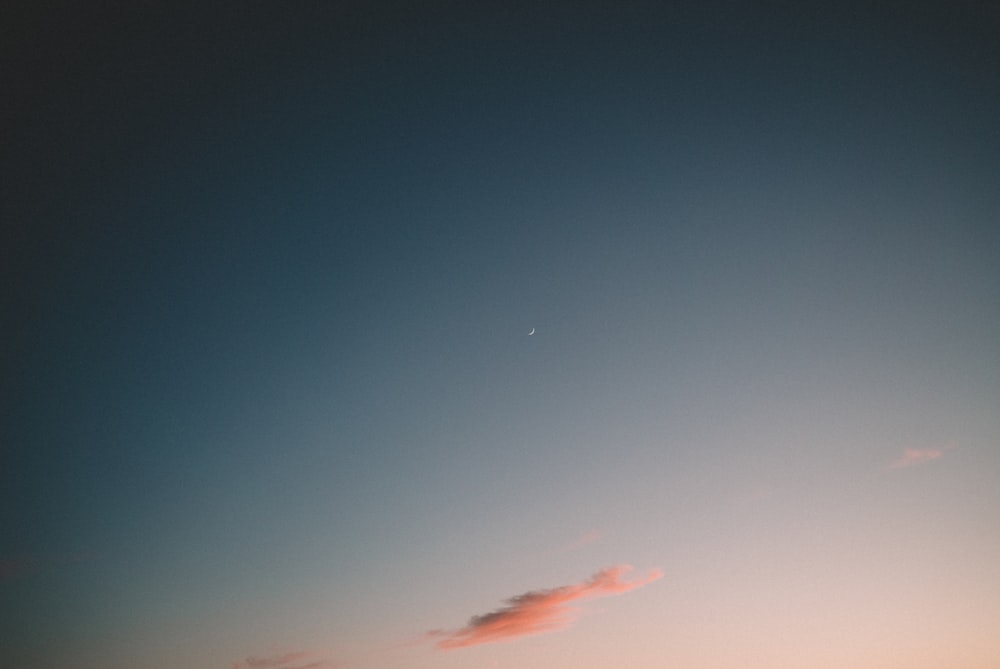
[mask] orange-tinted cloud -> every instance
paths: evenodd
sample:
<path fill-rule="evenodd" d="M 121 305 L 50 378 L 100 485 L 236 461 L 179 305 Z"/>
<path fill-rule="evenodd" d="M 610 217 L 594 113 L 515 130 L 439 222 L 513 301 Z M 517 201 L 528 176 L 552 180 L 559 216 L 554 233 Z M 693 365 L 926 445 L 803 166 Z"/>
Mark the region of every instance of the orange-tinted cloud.
<path fill-rule="evenodd" d="M 620 594 L 639 588 L 662 577 L 664 573 L 657 569 L 651 570 L 643 579 L 627 582 L 621 578 L 632 568 L 626 564 L 603 569 L 581 583 L 544 590 L 531 591 L 508 599 L 507 605 L 492 612 L 472 617 L 465 627 L 453 631 L 437 630 L 430 632 L 429 636 L 439 639 L 435 644 L 439 649 L 446 650 L 506 640 L 565 628 L 575 619 L 575 609 L 568 605 L 574 600 Z"/>
<path fill-rule="evenodd" d="M 266 656 L 257 656 L 249 657 L 244 660 L 233 663 L 232 669 L 333 669 L 336 665 L 330 660 L 308 651 L 295 651 Z"/>
<path fill-rule="evenodd" d="M 952 443 L 942 448 L 914 449 L 906 448 L 901 456 L 889 464 L 889 469 L 897 469 L 925 463 L 943 457 L 946 451 L 956 448 L 955 444 Z"/>

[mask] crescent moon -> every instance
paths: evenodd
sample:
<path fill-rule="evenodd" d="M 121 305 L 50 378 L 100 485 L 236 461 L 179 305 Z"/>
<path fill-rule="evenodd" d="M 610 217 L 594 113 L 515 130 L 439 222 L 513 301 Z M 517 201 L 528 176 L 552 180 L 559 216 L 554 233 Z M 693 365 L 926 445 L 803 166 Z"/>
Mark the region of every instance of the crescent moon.
<path fill-rule="evenodd" d="M 530 332 L 527 334 L 530 336 L 535 334 L 535 328 L 532 328 Z"/>

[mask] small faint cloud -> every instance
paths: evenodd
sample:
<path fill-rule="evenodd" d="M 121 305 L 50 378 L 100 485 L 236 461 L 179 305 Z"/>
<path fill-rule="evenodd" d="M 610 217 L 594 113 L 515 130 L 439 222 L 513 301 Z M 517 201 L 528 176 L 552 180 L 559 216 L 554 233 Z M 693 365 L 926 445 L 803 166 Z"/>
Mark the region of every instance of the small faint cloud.
<path fill-rule="evenodd" d="M 891 462 L 888 466 L 889 469 L 899 469 L 921 464 L 934 460 L 942 458 L 947 451 L 953 450 L 958 447 L 953 441 L 942 448 L 913 449 L 909 448 L 905 449 L 901 456 Z"/>
<path fill-rule="evenodd" d="M 232 669 L 332 669 L 336 666 L 334 662 L 312 651 L 292 651 L 263 656 L 252 656 L 232 664 Z"/>
<path fill-rule="evenodd" d="M 592 529 L 586 532 L 585 532 L 576 539 L 563 547 L 563 550 L 569 551 L 578 549 L 595 542 L 599 541 L 602 537 L 602 533 L 596 529 Z"/>
<path fill-rule="evenodd" d="M 563 629 L 574 621 L 576 610 L 568 604 L 576 600 L 621 594 L 642 587 L 651 582 L 662 578 L 663 572 L 657 569 L 651 570 L 644 578 L 629 582 L 621 578 L 633 568 L 627 565 L 620 565 L 600 570 L 588 579 L 580 583 L 543 590 L 530 591 L 507 600 L 507 605 L 492 612 L 472 617 L 465 627 L 455 630 L 435 630 L 428 633 L 429 637 L 438 639 L 436 645 L 438 649 L 447 650 L 507 640 L 530 635 Z"/>

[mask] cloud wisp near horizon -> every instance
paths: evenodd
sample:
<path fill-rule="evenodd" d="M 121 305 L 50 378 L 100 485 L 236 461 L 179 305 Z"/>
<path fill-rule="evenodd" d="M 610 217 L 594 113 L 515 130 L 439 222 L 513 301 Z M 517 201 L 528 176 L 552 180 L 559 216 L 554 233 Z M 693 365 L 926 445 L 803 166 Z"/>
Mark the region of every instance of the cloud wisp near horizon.
<path fill-rule="evenodd" d="M 332 669 L 337 665 L 331 660 L 311 651 L 290 651 L 261 656 L 252 656 L 232 664 L 232 669 Z"/>
<path fill-rule="evenodd" d="M 575 618 L 576 610 L 568 604 L 576 600 L 621 594 L 637 589 L 663 577 L 661 569 L 651 569 L 644 578 L 633 581 L 624 581 L 622 577 L 633 569 L 628 565 L 617 565 L 599 570 L 588 579 L 579 583 L 548 589 L 531 591 L 509 598 L 506 605 L 489 613 L 473 616 L 465 627 L 455 630 L 431 630 L 427 636 L 437 639 L 435 646 L 440 650 L 448 650 L 508 640 L 536 634 L 564 629 L 572 623 Z"/>
<path fill-rule="evenodd" d="M 888 466 L 889 469 L 899 469 L 922 464 L 942 458 L 946 452 L 956 449 L 958 444 L 950 443 L 941 448 L 928 448 L 920 449 L 908 448 L 904 450 L 903 454 L 891 462 Z"/>

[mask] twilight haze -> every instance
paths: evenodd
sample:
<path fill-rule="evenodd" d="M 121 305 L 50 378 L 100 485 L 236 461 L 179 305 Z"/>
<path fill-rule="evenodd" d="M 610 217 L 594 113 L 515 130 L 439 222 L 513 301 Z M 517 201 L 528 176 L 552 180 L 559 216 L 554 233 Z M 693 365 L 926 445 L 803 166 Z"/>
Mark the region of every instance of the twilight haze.
<path fill-rule="evenodd" d="M 983 669 L 1000 667 L 1000 12 L 989 3 L 693 3 L 277 3 L 185 11 L 174 3 L 8 3 L 0 11 L 2 353 L 0 357 L 0 666 L 24 669 L 608 669 Z"/>

